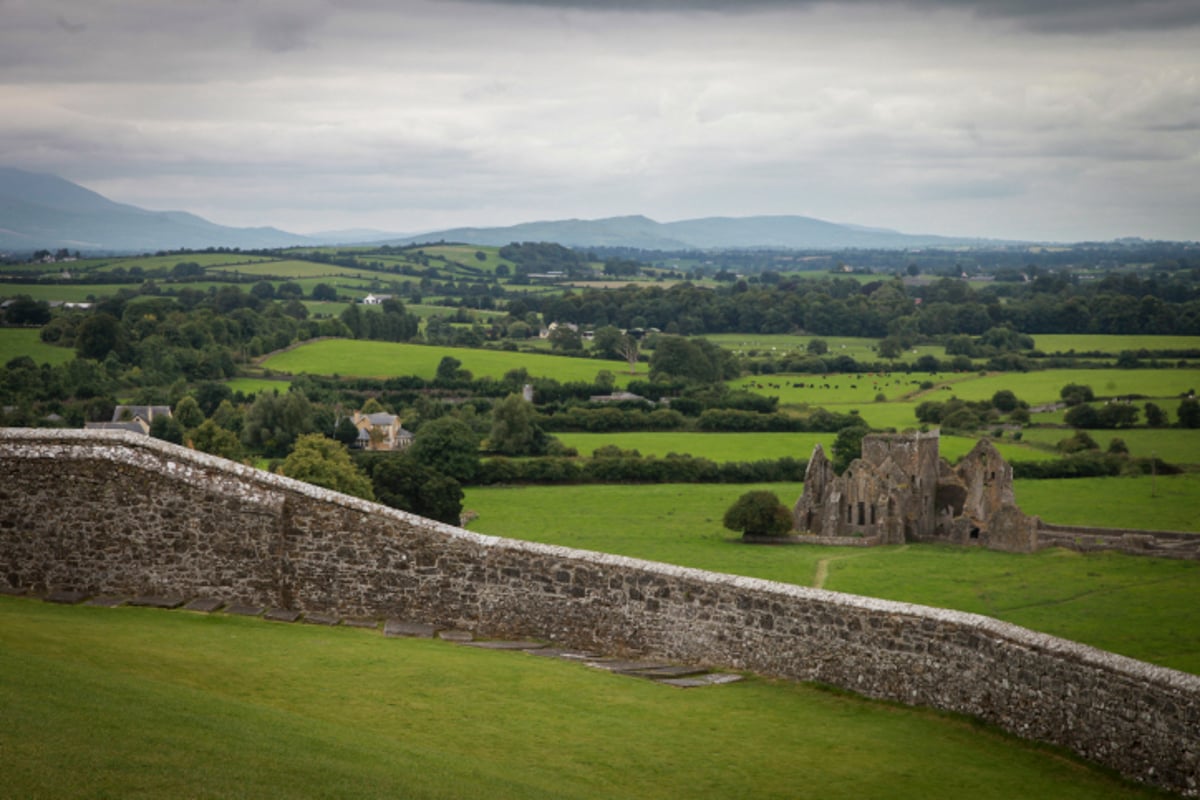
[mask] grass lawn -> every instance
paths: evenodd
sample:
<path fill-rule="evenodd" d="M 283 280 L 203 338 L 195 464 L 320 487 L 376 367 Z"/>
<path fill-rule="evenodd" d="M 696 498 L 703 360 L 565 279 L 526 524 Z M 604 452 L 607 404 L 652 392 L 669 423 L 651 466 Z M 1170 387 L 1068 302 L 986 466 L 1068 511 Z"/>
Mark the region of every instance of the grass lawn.
<path fill-rule="evenodd" d="M 1058 480 L 1019 480 L 1014 482 L 1017 501 L 1026 512 L 1039 515 L 1050 523 L 1200 532 L 1200 472 L 1169 476 L 1105 477 Z"/>
<path fill-rule="evenodd" d="M 267 359 L 261 366 L 280 372 L 289 373 L 334 374 L 379 377 L 411 375 L 432 379 L 442 358 L 448 356 L 456 358 L 476 377 L 501 378 L 507 371 L 524 367 L 532 376 L 546 376 L 562 381 L 592 381 L 601 369 L 613 372 L 619 385 L 624 385 L 629 381 L 628 365 L 621 362 L 494 350 L 470 349 L 357 340 L 330 339 L 306 344 Z M 638 376 L 645 378 L 647 366 L 639 363 Z"/>
<path fill-rule="evenodd" d="M 0 697 L 8 723 L 0 727 L 0 765 L 9 797 L 44 797 L 650 798 L 733 797 L 912 798 L 1126 798 L 1159 796 L 1051 750 L 1027 744 L 958 717 L 876 703 L 808 686 L 755 679 L 722 687 L 685 691 L 524 654 L 486 651 L 434 641 L 386 639 L 374 631 L 277 624 L 237 617 L 148 610 L 52 606 L 31 600 L 0 597 Z"/>
<path fill-rule="evenodd" d="M 822 561 L 829 572 L 824 588 L 981 613 L 1170 667 L 1200 673 L 1200 628 L 1192 624 L 1200 598 L 1200 563 L 1107 554 L 1083 555 L 1054 550 L 1028 555 L 934 545 L 918 545 L 864 549 L 812 547 L 758 547 L 742 545 L 720 523 L 725 510 L 743 493 L 758 488 L 772 490 L 789 507 L 800 496 L 800 484 L 736 485 L 669 485 L 488 488 L 468 488 L 463 506 L 480 514 L 469 526 L 481 532 L 812 586 Z M 1029 513 L 1059 509 L 1056 498 L 1026 501 L 1028 483 L 1065 496 L 1085 487 L 1085 480 L 1018 482 L 1017 499 Z M 1200 480 L 1183 476 L 1159 479 L 1159 492 L 1178 491 L 1183 507 L 1196 509 Z M 1130 484 L 1116 489 L 1109 485 L 1107 502 L 1092 505 L 1091 524 L 1110 523 L 1113 491 L 1130 496 L 1149 486 L 1149 480 L 1123 478 Z M 1043 517 L 1056 522 L 1076 521 L 1046 513 Z M 1200 520 L 1193 518 L 1190 530 L 1200 530 Z"/>
<path fill-rule="evenodd" d="M 42 342 L 40 336 L 41 331 L 37 328 L 0 328 L 0 365 L 7 364 L 10 360 L 22 356 L 29 356 L 38 364 L 48 363 L 54 366 L 65 363 L 75 358 L 75 351 L 71 348 L 60 347 Z"/>

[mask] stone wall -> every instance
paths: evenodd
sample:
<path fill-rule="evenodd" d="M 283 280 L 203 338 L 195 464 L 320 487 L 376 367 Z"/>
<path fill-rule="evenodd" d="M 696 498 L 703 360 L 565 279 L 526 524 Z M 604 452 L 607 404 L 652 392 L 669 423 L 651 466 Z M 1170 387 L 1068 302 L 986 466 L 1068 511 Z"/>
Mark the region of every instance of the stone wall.
<path fill-rule="evenodd" d="M 482 636 L 541 638 L 567 645 L 747 670 L 766 675 L 825 682 L 873 697 L 970 714 L 1026 738 L 1058 744 L 1134 778 L 1195 797 L 1200 791 L 1200 678 L 1132 660 L 979 616 L 479 535 L 132 434 L 0 429 L 0 586 L 39 591 L 74 589 L 113 594 L 183 594 L 349 616 L 402 618 L 470 629 Z"/>
<path fill-rule="evenodd" d="M 1085 552 L 1112 550 L 1131 555 L 1143 555 L 1168 558 L 1200 560 L 1200 534 L 1186 532 L 1059 525 L 1040 521 L 1036 536 L 1037 549 L 1060 547 Z"/>

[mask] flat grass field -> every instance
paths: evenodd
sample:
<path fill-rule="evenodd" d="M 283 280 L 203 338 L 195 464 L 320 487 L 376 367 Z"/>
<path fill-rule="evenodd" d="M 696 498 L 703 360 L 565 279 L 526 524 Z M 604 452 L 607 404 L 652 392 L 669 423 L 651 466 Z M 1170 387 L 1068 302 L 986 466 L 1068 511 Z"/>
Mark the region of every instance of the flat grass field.
<path fill-rule="evenodd" d="M 1051 523 L 1106 527 L 1188 531 L 1200 533 L 1200 473 L 1190 472 L 1171 476 L 1104 477 L 1054 480 L 1015 480 L 1015 493 L 1018 504 L 1028 513 L 1036 514 Z"/>
<path fill-rule="evenodd" d="M 309 278 L 356 277 L 391 279 L 398 276 L 364 268 L 346 267 L 337 265 L 298 260 L 274 260 L 248 264 L 214 266 L 209 268 L 211 272 L 239 273 L 244 276 L 251 275 L 272 276 L 290 279 Z"/>
<path fill-rule="evenodd" d="M 719 462 L 752 461 L 790 457 L 808 460 L 815 445 L 820 443 L 829 455 L 836 433 L 706 433 L 684 432 L 620 432 L 616 433 L 554 433 L 555 437 L 566 446 L 576 448 L 581 456 L 590 456 L 599 446 L 614 445 L 624 450 L 636 450 L 643 456 L 664 457 L 670 453 L 687 454 Z M 1060 454 L 1005 440 L 991 440 L 1003 456 L 1010 461 L 1054 459 Z M 948 435 L 940 437 L 940 452 L 952 462 L 969 452 L 978 439 Z"/>
<path fill-rule="evenodd" d="M 1107 449 L 1111 440 L 1117 437 L 1125 442 L 1132 456 L 1149 458 L 1153 455 L 1170 464 L 1200 464 L 1200 429 L 1160 429 L 1134 428 L 1110 430 L 1088 430 L 1089 434 L 1102 449 Z M 1073 435 L 1073 429 L 1035 428 L 1025 428 L 1022 434 L 1022 441 L 1044 447 L 1051 448 L 1058 442 Z M 1200 516 L 1200 507 L 1196 513 Z"/>
<path fill-rule="evenodd" d="M 480 514 L 468 527 L 479 532 L 810 586 L 825 572 L 822 588 L 983 614 L 1157 664 L 1200 674 L 1200 627 L 1194 623 L 1200 600 L 1200 563 L 1102 553 L 1086 555 L 1063 550 L 1013 554 L 940 545 L 910 545 L 861 549 L 808 546 L 763 547 L 743 545 L 720 523 L 724 512 L 742 493 L 760 488 L 774 491 L 788 507 L 800 496 L 800 483 L 760 485 L 600 485 L 559 487 L 467 488 L 464 507 Z M 1148 502 L 1150 479 L 1072 479 L 1068 493 L 1062 481 L 1019 481 L 1015 493 L 1023 509 L 1055 522 L 1074 522 L 1072 509 L 1090 515 L 1086 521 L 1121 525 L 1112 496 L 1141 497 L 1143 527 L 1185 527 L 1181 525 L 1154 525 L 1156 508 L 1171 507 L 1200 508 L 1200 475 L 1184 475 L 1157 479 L 1162 504 Z M 1057 494 L 1070 494 L 1070 506 L 1059 516 L 1053 512 L 1064 501 Z M 1189 530 L 1200 531 L 1200 521 L 1192 512 Z M 1045 493 L 1028 492 L 1030 486 L 1045 487 Z"/>
<path fill-rule="evenodd" d="M 7 723 L 0 727 L 0 769 L 5 797 L 244 798 L 702 798 L 819 796 L 833 800 L 868 798 L 1146 798 L 1163 796 L 1117 778 L 1057 750 L 1033 745 L 960 717 L 880 703 L 808 685 L 751 678 L 737 684 L 686 691 L 522 653 L 487 651 L 434 640 L 386 639 L 377 631 L 273 623 L 221 614 L 58 606 L 0 595 L 0 701 Z"/>
<path fill-rule="evenodd" d="M 1056 369 L 1018 373 L 863 373 L 859 375 L 843 374 L 822 376 L 783 374 L 747 377 L 729 382 L 732 386 L 779 398 L 780 406 L 854 407 L 874 425 L 872 414 L 879 407 L 901 399 L 915 403 L 927 400 L 944 401 L 954 397 L 973 401 L 989 399 L 999 390 L 1012 390 L 1018 398 L 1034 405 L 1059 401 L 1062 387 L 1071 383 L 1090 385 L 1098 398 L 1137 394 L 1152 398 L 1176 398 L 1193 388 L 1200 389 L 1200 369 L 1103 369 Z M 888 403 L 875 403 L 874 397 L 883 392 Z M 934 383 L 934 389 L 922 390 L 919 386 L 926 381 Z"/>
<path fill-rule="evenodd" d="M 52 365 L 64 364 L 75 357 L 74 349 L 47 344 L 41 341 L 39 328 L 0 328 L 0 365 L 7 364 L 10 360 L 22 356 L 29 356 L 38 364 L 48 363 Z"/>
<path fill-rule="evenodd" d="M 1133 351 L 1146 350 L 1151 351 L 1200 349 L 1200 337 L 1191 336 L 1141 335 L 1097 335 L 1075 334 L 1039 334 L 1034 336 L 1035 348 L 1047 354 L 1068 353 L 1102 352 L 1117 355 L 1123 351 Z"/>
<path fill-rule="evenodd" d="M 277 391 L 281 394 L 285 394 L 289 389 L 291 384 L 290 380 L 280 379 L 248 378 L 235 378 L 225 382 L 232 392 L 241 392 L 246 395 Z"/>
<path fill-rule="evenodd" d="M 629 379 L 628 365 L 623 361 L 610 361 L 495 350 L 453 348 L 413 344 L 329 339 L 309 343 L 270 357 L 261 366 L 279 372 L 294 374 L 352 375 L 384 378 L 405 375 L 415 375 L 429 379 L 435 377 L 437 366 L 443 357 L 451 356 L 460 360 L 463 367 L 476 377 L 500 378 L 511 369 L 526 368 L 532 376 L 547 376 L 562 381 L 592 381 L 600 370 L 608 370 L 614 374 L 618 385 L 626 385 Z M 643 363 L 638 366 L 638 377 L 645 378 L 647 366 Z"/>

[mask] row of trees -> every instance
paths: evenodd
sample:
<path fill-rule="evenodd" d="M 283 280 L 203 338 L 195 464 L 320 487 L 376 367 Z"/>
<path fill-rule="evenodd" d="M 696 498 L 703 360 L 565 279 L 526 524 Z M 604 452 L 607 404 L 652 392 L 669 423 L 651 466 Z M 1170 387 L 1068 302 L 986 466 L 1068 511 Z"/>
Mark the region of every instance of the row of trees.
<path fill-rule="evenodd" d="M 686 283 L 667 287 L 656 285 L 524 297 L 510 301 L 508 311 L 517 317 L 534 310 L 547 319 L 598 327 L 651 328 L 688 335 L 725 332 L 780 333 L 803 330 L 816 335 L 872 337 L 947 336 L 981 337 L 992 328 L 1007 328 L 1019 333 L 1172 334 L 1200 334 L 1200 290 L 1186 283 L 1184 289 L 1148 279 L 1100 281 L 1094 284 L 1055 284 L 1053 292 L 1047 282 L 975 289 L 965 281 L 946 278 L 924 286 L 908 286 L 898 279 L 861 283 L 853 279 L 835 277 L 826 279 L 786 280 L 771 285 L 742 282 L 713 290 Z M 967 355 L 988 342 L 973 342 L 965 348 Z"/>

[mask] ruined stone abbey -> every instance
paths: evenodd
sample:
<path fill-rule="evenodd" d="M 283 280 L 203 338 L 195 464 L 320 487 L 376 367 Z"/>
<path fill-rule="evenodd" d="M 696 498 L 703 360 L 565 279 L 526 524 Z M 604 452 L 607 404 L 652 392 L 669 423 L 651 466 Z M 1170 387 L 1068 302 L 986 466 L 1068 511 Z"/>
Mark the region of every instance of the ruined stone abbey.
<path fill-rule="evenodd" d="M 871 434 L 862 439 L 862 454 L 838 477 L 819 443 L 815 448 L 806 471 L 803 493 L 794 509 L 795 528 L 826 538 L 862 537 L 872 544 L 896 544 L 914 541 L 944 541 L 1026 553 L 1036 549 L 1039 520 L 1023 513 L 1016 505 L 1012 485 L 1012 468 L 989 441 L 983 438 L 956 467 L 938 456 L 939 435 L 935 432 L 910 434 Z"/>

